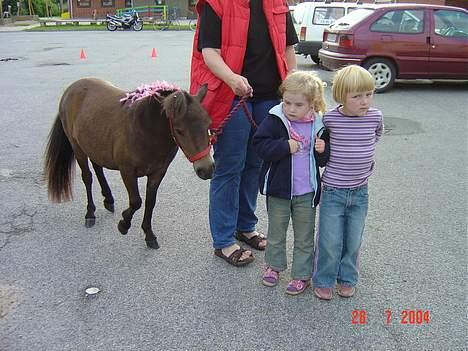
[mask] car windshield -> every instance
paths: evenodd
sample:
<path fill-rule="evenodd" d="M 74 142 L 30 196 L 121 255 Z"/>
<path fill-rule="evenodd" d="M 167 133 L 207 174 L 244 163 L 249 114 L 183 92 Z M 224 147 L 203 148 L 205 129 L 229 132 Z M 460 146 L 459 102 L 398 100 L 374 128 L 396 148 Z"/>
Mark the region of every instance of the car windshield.
<path fill-rule="evenodd" d="M 357 9 L 339 19 L 333 24 L 329 27 L 336 30 L 337 29 L 345 29 L 350 28 L 354 25 L 370 15 L 374 12 L 374 9 L 366 9 L 362 8 L 364 9 Z"/>

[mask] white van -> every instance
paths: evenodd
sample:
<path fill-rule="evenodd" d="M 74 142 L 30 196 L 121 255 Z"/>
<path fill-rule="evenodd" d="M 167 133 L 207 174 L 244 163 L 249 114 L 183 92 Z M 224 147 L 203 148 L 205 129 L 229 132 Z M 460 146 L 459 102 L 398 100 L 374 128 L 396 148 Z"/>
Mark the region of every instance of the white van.
<path fill-rule="evenodd" d="M 304 2 L 295 6 L 294 11 L 294 19 L 297 24 L 295 25 L 299 41 L 296 47 L 296 53 L 306 56 L 310 55 L 311 59 L 316 63 L 319 63 L 318 52 L 322 45 L 322 41 L 324 28 L 335 22 L 338 19 L 358 8 L 373 8 L 372 4 L 337 2 L 325 1 L 323 2 Z"/>

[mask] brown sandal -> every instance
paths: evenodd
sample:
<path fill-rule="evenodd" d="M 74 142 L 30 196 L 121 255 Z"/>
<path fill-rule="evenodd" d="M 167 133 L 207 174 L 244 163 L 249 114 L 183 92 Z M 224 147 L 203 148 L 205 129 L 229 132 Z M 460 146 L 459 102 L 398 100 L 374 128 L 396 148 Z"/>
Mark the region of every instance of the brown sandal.
<path fill-rule="evenodd" d="M 253 255 L 245 259 L 241 260 L 241 255 L 246 251 L 248 251 L 243 248 L 240 248 L 236 250 L 229 256 L 224 255 L 224 254 L 221 249 L 215 249 L 214 254 L 219 257 L 223 259 L 230 264 L 237 267 L 244 266 L 254 261 L 254 259 Z"/>
<path fill-rule="evenodd" d="M 264 235 L 257 232 L 257 235 L 253 236 L 254 237 L 248 238 L 246 237 L 243 232 L 237 231 L 235 236 L 237 240 L 244 242 L 253 248 L 261 251 L 265 250 L 266 246 L 260 246 L 260 244 L 264 239 L 266 242 L 267 238 Z"/>

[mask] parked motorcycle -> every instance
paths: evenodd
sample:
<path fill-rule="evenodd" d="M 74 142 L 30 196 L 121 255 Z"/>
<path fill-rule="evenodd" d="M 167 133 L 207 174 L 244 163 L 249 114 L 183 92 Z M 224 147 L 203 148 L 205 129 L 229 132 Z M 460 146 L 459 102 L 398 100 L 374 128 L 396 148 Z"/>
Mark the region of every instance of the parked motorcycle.
<path fill-rule="evenodd" d="M 143 29 L 143 21 L 139 18 L 138 14 L 135 10 L 132 14 L 126 14 L 122 16 L 112 15 L 106 14 L 106 26 L 109 31 L 114 31 L 119 28 L 122 29 L 132 29 L 136 31 L 139 31 Z"/>

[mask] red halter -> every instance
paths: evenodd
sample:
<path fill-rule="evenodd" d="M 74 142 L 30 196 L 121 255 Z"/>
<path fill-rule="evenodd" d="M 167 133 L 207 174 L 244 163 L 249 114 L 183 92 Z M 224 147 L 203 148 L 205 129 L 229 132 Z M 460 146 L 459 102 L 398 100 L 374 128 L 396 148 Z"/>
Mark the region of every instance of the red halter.
<path fill-rule="evenodd" d="M 250 112 L 247 107 L 246 102 L 249 96 L 243 96 L 226 117 L 221 123 L 218 128 L 214 129 L 208 130 L 209 138 L 209 142 L 208 146 L 201 151 L 191 156 L 186 153 L 180 145 L 175 137 L 172 122 L 170 117 L 168 116 L 169 123 L 172 136 L 176 144 L 182 151 L 185 155 L 188 160 L 193 163 L 201 159 L 207 155 L 211 150 L 211 146 L 216 143 L 218 137 L 223 131 L 224 126 L 235 113 L 242 107 L 247 118 L 251 123 L 254 128 L 258 128 Z"/>
<path fill-rule="evenodd" d="M 180 145 L 175 136 L 175 135 L 172 123 L 170 116 L 167 116 L 169 123 L 172 137 L 177 146 L 180 148 L 188 160 L 192 163 L 193 163 L 201 159 L 210 153 L 211 149 L 212 141 L 212 137 L 208 130 L 209 136 L 209 141 L 208 146 L 199 152 L 191 156 L 185 152 L 185 151 Z"/>

